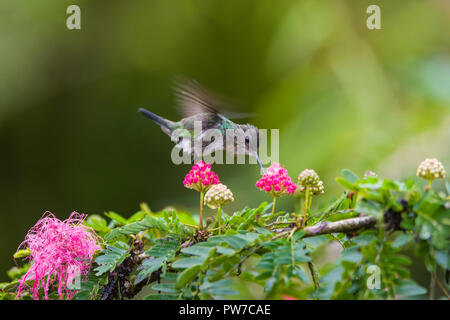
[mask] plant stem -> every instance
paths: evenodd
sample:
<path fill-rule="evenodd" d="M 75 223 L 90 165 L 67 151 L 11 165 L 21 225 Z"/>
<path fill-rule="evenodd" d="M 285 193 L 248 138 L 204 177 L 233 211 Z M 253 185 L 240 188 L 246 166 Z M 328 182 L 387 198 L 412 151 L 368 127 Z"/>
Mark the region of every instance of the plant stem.
<path fill-rule="evenodd" d="M 289 239 L 293 240 L 293 236 L 294 234 L 297 230 L 297 228 L 295 227 L 293 227 L 292 230 L 289 235 L 288 238 Z"/>
<path fill-rule="evenodd" d="M 218 222 L 219 234 L 221 234 L 221 206 L 219 206 L 218 209 Z"/>
<path fill-rule="evenodd" d="M 310 187 L 308 186 L 306 186 L 305 196 L 304 207 L 304 215 L 302 223 L 302 228 L 305 227 L 307 215 L 309 214 L 310 207 L 311 203 L 310 198 Z"/>
<path fill-rule="evenodd" d="M 193 228 L 197 229 L 200 227 L 198 226 L 185 223 L 181 223 L 182 225 Z"/>
<path fill-rule="evenodd" d="M 274 196 L 273 195 L 273 199 L 272 212 L 272 219 L 274 218 L 275 212 L 276 197 Z"/>
<path fill-rule="evenodd" d="M 448 291 L 446 289 L 444 285 L 437 276 L 436 272 L 432 272 L 432 276 L 435 280 L 438 285 L 446 297 L 450 300 L 450 295 Z"/>
<path fill-rule="evenodd" d="M 296 220 L 290 220 L 288 221 L 279 221 L 273 222 L 269 224 L 265 225 L 265 227 L 270 227 L 276 225 L 284 224 L 286 225 L 290 225 L 297 222 Z"/>
<path fill-rule="evenodd" d="M 429 300 L 434 300 L 435 298 L 435 291 L 436 279 L 433 275 L 433 273 L 430 273 L 430 277 L 429 292 Z"/>
<path fill-rule="evenodd" d="M 200 212 L 199 229 L 201 230 L 203 229 L 203 225 L 202 221 L 203 211 L 204 193 L 202 190 L 200 193 Z"/>
<path fill-rule="evenodd" d="M 345 247 L 343 243 L 338 238 L 332 234 L 329 235 L 341 245 L 344 250 L 345 248 Z"/>
<path fill-rule="evenodd" d="M 302 201 L 302 197 L 299 197 L 299 206 L 298 210 L 299 214 L 299 218 L 301 215 Z"/>
<path fill-rule="evenodd" d="M 318 273 L 316 269 L 314 264 L 312 262 L 308 262 L 308 268 L 310 272 L 313 282 L 314 286 L 316 290 L 320 287 L 318 276 Z"/>

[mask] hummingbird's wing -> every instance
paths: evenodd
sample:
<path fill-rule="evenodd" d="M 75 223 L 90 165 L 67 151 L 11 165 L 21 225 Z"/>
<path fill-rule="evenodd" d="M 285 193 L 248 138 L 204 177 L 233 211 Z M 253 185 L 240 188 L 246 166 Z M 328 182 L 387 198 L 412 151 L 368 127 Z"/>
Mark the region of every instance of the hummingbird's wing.
<path fill-rule="evenodd" d="M 177 105 L 181 114 L 185 117 L 189 117 L 194 116 L 200 114 L 205 114 L 209 113 L 213 114 L 217 114 L 220 112 L 215 108 L 219 101 L 215 101 L 211 94 L 202 87 L 194 80 L 182 78 L 177 78 L 174 83 L 174 91 Z"/>
<path fill-rule="evenodd" d="M 212 119 L 216 115 L 221 115 L 228 119 L 248 118 L 253 116 L 253 114 L 233 112 L 226 110 L 228 104 L 230 103 L 225 102 L 227 99 L 211 92 L 207 90 L 196 81 L 191 79 L 181 78 L 177 78 L 174 83 L 174 90 L 177 104 L 181 114 L 185 117 L 189 117 L 201 114 L 211 114 Z"/>

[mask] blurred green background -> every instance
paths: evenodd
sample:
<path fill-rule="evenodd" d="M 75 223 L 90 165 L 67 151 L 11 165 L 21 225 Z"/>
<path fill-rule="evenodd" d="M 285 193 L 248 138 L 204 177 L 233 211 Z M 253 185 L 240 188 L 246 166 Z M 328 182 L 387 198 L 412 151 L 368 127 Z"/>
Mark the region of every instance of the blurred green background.
<path fill-rule="evenodd" d="M 170 119 L 178 120 L 171 88 L 173 77 L 180 74 L 196 79 L 207 87 L 239 101 L 240 111 L 258 113 L 251 121 L 259 128 L 280 128 L 280 161 L 294 178 L 305 168 L 314 168 L 324 180 L 326 192 L 321 201 L 332 198 L 342 190 L 334 180 L 342 168 L 350 168 L 361 176 L 367 168 L 381 175 L 399 179 L 414 175 L 418 163 L 426 157 L 438 157 L 450 170 L 450 2 L 446 0 L 346 1 L 243 0 L 209 1 L 200 0 L 82 1 L 49 0 L 35 1 L 16 0 L 0 2 L 0 281 L 6 280 L 6 270 L 13 265 L 12 255 L 29 229 L 47 209 L 63 220 L 73 211 L 96 214 L 112 210 L 127 216 L 138 210 L 140 202 L 147 202 L 154 212 L 170 205 L 197 212 L 198 195 L 182 186 L 182 181 L 189 165 L 174 166 L 170 160 L 171 142 L 158 127 L 137 113 L 138 107 L 145 107 Z M 215 165 L 214 169 L 235 194 L 236 202 L 228 207 L 229 212 L 270 199 L 254 187 L 260 171 L 256 165 Z M 66 25 L 66 7 L 77 3 L 81 8 L 81 30 L 67 30 Z M 381 6 L 382 30 L 368 30 L 366 9 L 371 3 Z M 295 201 L 284 197 L 277 208 L 293 210 Z M 442 188 L 442 180 L 435 185 Z"/>

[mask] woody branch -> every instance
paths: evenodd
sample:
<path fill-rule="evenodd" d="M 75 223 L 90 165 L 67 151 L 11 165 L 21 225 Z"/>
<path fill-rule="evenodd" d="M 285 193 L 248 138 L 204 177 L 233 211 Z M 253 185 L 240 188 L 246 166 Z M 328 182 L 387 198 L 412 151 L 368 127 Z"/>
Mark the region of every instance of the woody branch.
<path fill-rule="evenodd" d="M 309 237 L 316 236 L 324 234 L 339 233 L 344 233 L 357 230 L 374 225 L 376 222 L 376 218 L 371 216 L 365 216 L 361 217 L 353 218 L 332 222 L 323 222 L 317 225 L 306 227 L 303 229 L 306 233 L 304 237 Z M 292 229 L 297 227 L 292 227 L 284 228 L 280 229 L 276 229 L 275 232 L 281 235 L 292 231 Z"/>

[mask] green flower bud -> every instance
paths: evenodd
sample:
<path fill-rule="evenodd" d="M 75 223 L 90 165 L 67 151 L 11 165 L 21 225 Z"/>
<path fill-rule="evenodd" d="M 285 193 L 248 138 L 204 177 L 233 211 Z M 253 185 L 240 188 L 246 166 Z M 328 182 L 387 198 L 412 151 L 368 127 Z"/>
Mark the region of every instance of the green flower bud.
<path fill-rule="evenodd" d="M 298 177 L 298 183 L 300 186 L 300 192 L 304 192 L 306 191 L 306 187 L 308 187 L 312 194 L 323 194 L 324 190 L 323 181 L 321 181 L 317 173 L 312 169 L 304 169 L 306 170 L 302 171 Z"/>
<path fill-rule="evenodd" d="M 212 186 L 211 187 L 206 193 L 204 199 L 204 203 L 210 207 L 211 208 L 215 209 L 219 207 L 234 201 L 234 198 L 232 192 L 228 189 L 226 185 L 221 184 L 217 184 Z"/>
<path fill-rule="evenodd" d="M 324 192 L 324 190 L 323 181 L 319 180 L 319 182 L 314 186 L 309 186 L 310 192 L 313 194 L 323 194 Z M 301 192 L 305 192 L 306 190 L 306 186 L 301 186 L 300 189 Z"/>
<path fill-rule="evenodd" d="M 446 172 L 441 162 L 440 162 L 435 158 L 426 158 L 418 167 L 417 172 L 417 176 L 428 180 L 432 180 L 436 179 L 443 178 L 446 176 Z"/>

